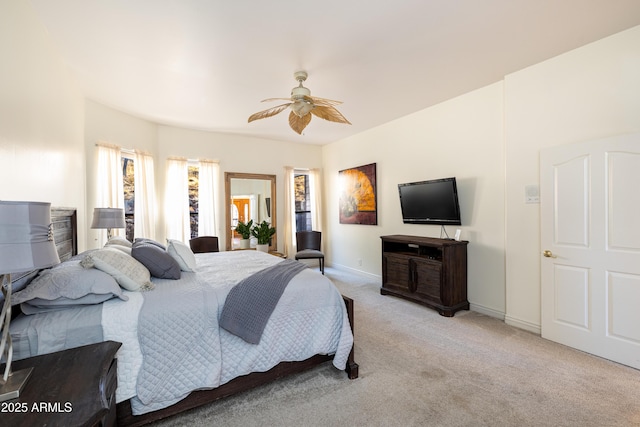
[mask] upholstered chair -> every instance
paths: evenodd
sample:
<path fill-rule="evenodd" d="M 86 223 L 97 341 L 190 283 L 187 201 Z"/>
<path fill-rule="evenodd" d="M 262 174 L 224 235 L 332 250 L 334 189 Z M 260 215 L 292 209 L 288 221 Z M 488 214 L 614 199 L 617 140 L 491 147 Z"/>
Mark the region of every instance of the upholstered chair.
<path fill-rule="evenodd" d="M 219 246 L 218 237 L 212 236 L 202 236 L 191 239 L 189 242 L 190 246 L 193 253 L 219 252 Z"/>
<path fill-rule="evenodd" d="M 310 259 L 318 259 L 320 270 L 324 276 L 324 254 L 321 250 L 321 232 L 317 231 L 305 231 L 301 232 L 297 232 L 296 235 L 297 252 L 295 256 L 295 260 Z"/>

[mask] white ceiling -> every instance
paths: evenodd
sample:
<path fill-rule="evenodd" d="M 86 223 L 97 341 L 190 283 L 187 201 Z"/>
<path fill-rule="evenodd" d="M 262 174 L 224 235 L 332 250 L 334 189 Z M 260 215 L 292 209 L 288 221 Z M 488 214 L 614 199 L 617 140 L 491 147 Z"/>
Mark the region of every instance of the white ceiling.
<path fill-rule="evenodd" d="M 164 124 L 211 131 L 322 145 L 344 138 L 502 79 L 505 75 L 612 34 L 640 24 L 640 0 L 399 0 L 393 1 L 324 0 L 320 2 L 285 0 L 258 1 L 236 0 L 30 0 L 54 44 L 87 98 L 142 118 Z M 314 96 L 344 101 L 338 108 L 353 125 L 333 123 L 315 117 L 301 136 L 288 127 L 288 112 L 247 124 L 248 115 L 279 104 L 259 102 L 265 98 L 288 97 L 296 83 L 292 73 L 305 69 L 310 75 L 305 84 Z"/>

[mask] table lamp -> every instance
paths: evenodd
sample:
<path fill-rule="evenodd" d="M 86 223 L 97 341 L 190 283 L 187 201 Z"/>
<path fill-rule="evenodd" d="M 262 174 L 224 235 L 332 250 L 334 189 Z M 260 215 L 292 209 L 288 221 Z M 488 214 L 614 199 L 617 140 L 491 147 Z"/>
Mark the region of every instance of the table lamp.
<path fill-rule="evenodd" d="M 11 299 L 12 288 L 11 273 L 24 272 L 49 267 L 60 262 L 55 246 L 51 224 L 50 203 L 42 202 L 30 202 L 0 201 L 0 286 L 4 295 L 4 303 L 0 316 L 0 329 L 2 337 L 0 344 L 0 357 L 4 357 L 6 362 L 4 374 L 0 379 L 0 401 L 17 398 L 32 372 L 32 368 L 23 369 L 12 373 L 11 368 L 13 352 L 12 342 L 9 328 L 12 316 Z"/>
<path fill-rule="evenodd" d="M 111 229 L 116 228 L 125 228 L 126 226 L 124 215 L 124 209 L 120 208 L 94 208 L 93 221 L 91 227 L 93 229 L 107 229 L 107 241 L 112 237 Z"/>

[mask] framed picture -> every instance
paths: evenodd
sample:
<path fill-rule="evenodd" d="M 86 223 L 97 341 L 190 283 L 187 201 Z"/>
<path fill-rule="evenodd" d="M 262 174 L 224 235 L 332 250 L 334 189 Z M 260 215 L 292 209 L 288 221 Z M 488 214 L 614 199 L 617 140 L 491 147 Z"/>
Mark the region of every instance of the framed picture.
<path fill-rule="evenodd" d="M 377 225 L 377 206 L 376 183 L 376 163 L 366 165 L 352 168 L 339 171 L 340 192 L 339 209 L 339 221 L 343 224 L 354 224 Z"/>

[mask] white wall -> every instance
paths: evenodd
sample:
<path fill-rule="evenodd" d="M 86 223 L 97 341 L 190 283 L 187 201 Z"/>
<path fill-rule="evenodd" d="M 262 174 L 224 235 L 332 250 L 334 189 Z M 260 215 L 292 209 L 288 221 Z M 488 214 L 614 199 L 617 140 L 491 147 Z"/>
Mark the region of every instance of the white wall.
<path fill-rule="evenodd" d="M 84 107 L 81 93 L 51 44 L 43 27 L 37 19 L 29 3 L 21 0 L 2 0 L 0 7 L 0 200 L 30 200 L 50 202 L 53 206 L 78 207 L 79 249 L 84 250 L 86 237 L 85 204 L 85 171 L 83 137 Z"/>
<path fill-rule="evenodd" d="M 325 190 L 325 243 L 327 263 L 377 276 L 381 275 L 381 235 L 400 234 L 440 237 L 440 226 L 428 225 L 408 225 L 402 223 L 397 186 L 400 183 L 455 176 L 457 178 L 462 221 L 462 239 L 471 241 L 468 247 L 468 297 L 475 310 L 499 317 L 503 316 L 505 304 L 504 259 L 504 163 L 503 130 L 503 84 L 499 82 L 402 118 L 355 136 L 323 147 Z M 338 174 L 340 170 L 371 163 L 377 163 L 378 226 L 340 224 L 338 217 Z M 448 233 L 452 238 L 457 227 L 446 226 Z"/>
<path fill-rule="evenodd" d="M 540 260 L 541 254 L 539 205 L 524 204 L 524 186 L 539 183 L 539 151 L 546 147 L 601 138 L 607 136 L 640 131 L 640 27 L 635 27 L 505 77 L 506 198 L 507 220 L 507 267 L 506 272 L 507 294 L 507 322 L 538 332 L 540 325 Z"/>

